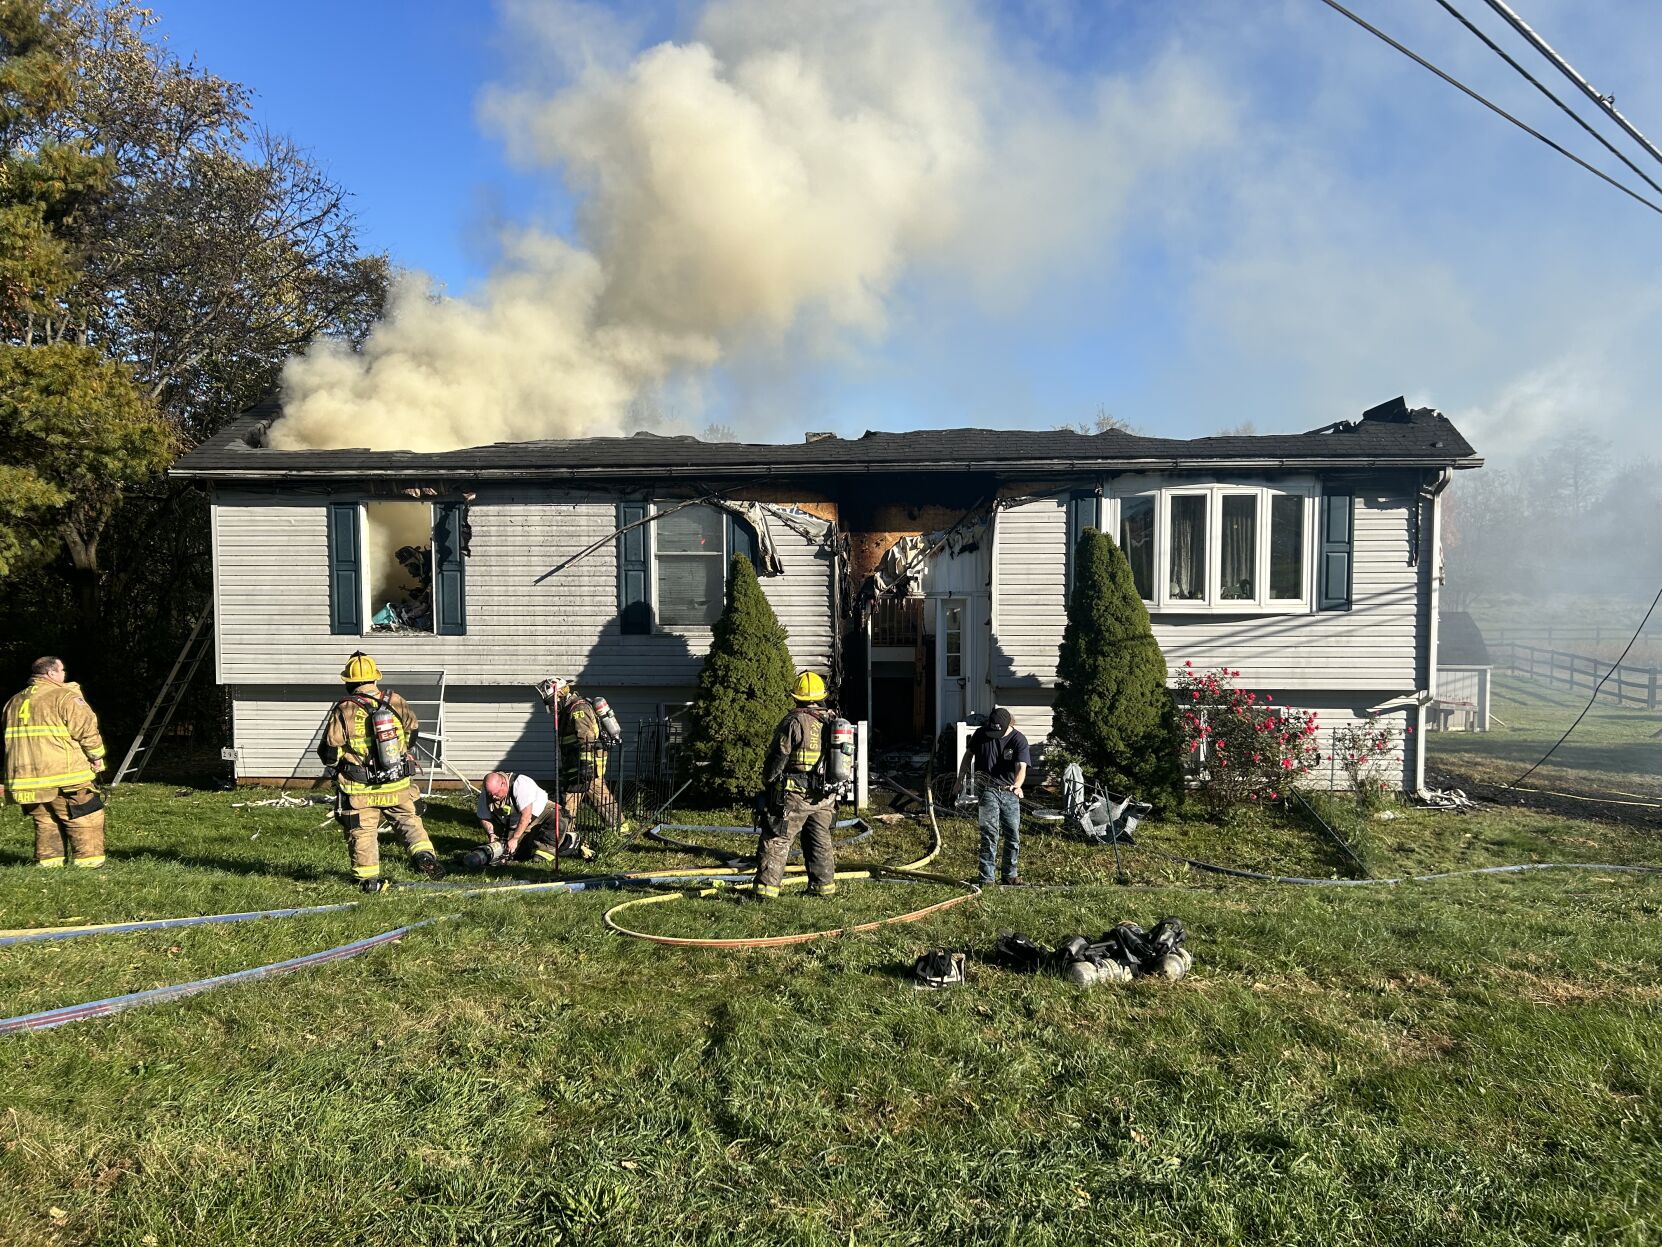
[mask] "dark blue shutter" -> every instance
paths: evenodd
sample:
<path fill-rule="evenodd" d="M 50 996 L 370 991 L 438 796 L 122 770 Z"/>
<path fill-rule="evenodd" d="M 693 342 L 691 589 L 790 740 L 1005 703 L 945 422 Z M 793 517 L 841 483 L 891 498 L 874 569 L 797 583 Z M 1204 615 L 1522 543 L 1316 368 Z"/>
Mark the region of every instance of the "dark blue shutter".
<path fill-rule="evenodd" d="M 620 502 L 617 508 L 617 526 L 621 529 L 629 525 L 639 525 L 617 535 L 618 582 L 618 604 L 621 633 L 634 635 L 647 635 L 653 631 L 653 613 L 650 598 L 650 571 L 648 559 L 648 531 L 644 521 L 647 515 L 647 505 L 643 502 Z"/>
<path fill-rule="evenodd" d="M 1098 499 L 1094 492 L 1076 491 L 1068 495 L 1066 504 L 1067 524 L 1067 542 L 1065 566 L 1065 600 L 1071 603 L 1074 583 L 1074 569 L 1079 541 L 1085 529 L 1096 526 L 1095 505 Z"/>
<path fill-rule="evenodd" d="M 1319 559 L 1318 608 L 1322 610 L 1350 610 L 1352 602 L 1354 495 L 1349 492 L 1324 491 L 1321 501 Z"/>
<path fill-rule="evenodd" d="M 726 533 L 727 549 L 729 560 L 733 554 L 743 554 L 761 575 L 762 569 L 760 563 L 758 539 L 754 530 L 746 520 L 730 512 L 726 512 Z"/>
<path fill-rule="evenodd" d="M 331 634 L 358 635 L 363 632 L 359 537 L 359 508 L 357 503 L 331 503 L 327 508 Z"/>
<path fill-rule="evenodd" d="M 458 502 L 436 504 L 434 508 L 433 550 L 433 604 L 435 631 L 439 635 L 457 636 L 466 634 L 465 569 L 464 545 L 466 521 L 466 504 Z"/>

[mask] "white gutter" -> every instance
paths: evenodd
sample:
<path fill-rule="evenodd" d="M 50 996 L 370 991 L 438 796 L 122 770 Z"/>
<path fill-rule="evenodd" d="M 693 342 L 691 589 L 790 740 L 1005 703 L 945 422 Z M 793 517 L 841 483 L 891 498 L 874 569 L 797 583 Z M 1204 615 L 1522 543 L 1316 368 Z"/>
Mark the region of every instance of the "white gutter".
<path fill-rule="evenodd" d="M 1441 516 L 1441 496 L 1452 481 L 1452 470 L 1445 466 L 1432 481 L 1421 486 L 1419 496 L 1430 503 L 1429 538 L 1421 552 L 1427 580 L 1427 641 L 1425 678 L 1423 684 L 1425 697 L 1416 710 L 1415 791 L 1421 798 L 1426 795 L 1425 769 L 1427 708 L 1435 700 L 1440 622 L 1440 593 L 1442 577 Z"/>

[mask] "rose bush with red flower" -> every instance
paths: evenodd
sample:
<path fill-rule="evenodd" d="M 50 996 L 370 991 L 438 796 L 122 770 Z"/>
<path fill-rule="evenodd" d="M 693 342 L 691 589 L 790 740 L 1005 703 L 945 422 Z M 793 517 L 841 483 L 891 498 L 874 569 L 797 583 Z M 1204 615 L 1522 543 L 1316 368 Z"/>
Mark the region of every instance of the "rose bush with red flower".
<path fill-rule="evenodd" d="M 1186 662 L 1177 683 L 1179 725 L 1186 747 L 1183 753 L 1194 794 L 1215 811 L 1246 803 L 1277 799 L 1323 761 L 1316 743 L 1316 713 L 1274 706 L 1268 696 L 1238 688 L 1239 671 L 1226 668 L 1199 672 Z"/>

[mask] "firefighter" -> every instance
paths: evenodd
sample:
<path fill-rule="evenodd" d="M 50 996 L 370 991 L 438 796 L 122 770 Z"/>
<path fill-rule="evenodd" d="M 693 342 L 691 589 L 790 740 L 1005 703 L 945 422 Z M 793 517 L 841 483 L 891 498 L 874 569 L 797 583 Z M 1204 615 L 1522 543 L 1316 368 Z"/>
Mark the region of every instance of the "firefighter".
<path fill-rule="evenodd" d="M 463 863 L 474 870 L 517 860 L 557 864 L 558 847 L 559 807 L 544 789 L 528 776 L 495 771 L 485 776 L 476 809 L 477 816 L 487 835 L 485 848 L 469 851 Z"/>
<path fill-rule="evenodd" d="M 25 808 L 35 824 L 35 863 L 40 867 L 98 868 L 105 864 L 103 797 L 92 787 L 95 776 L 105 768 L 105 750 L 96 717 L 76 683 L 67 681 L 64 664 L 58 657 L 43 657 L 32 662 L 30 684 L 6 703 L 3 714 L 5 755 L 4 798 Z"/>
<path fill-rule="evenodd" d="M 426 876 L 439 880 L 445 873 L 415 805 L 412 740 L 420 725 L 408 703 L 396 692 L 377 687 L 382 673 L 374 659 L 361 651 L 351 654 L 340 676 L 349 693 L 331 710 L 318 754 L 324 765 L 335 769 L 336 819 L 346 837 L 353 875 L 364 892 L 379 892 L 386 884 L 380 873 L 378 830 L 384 817 L 402 834 L 414 866 Z M 377 740 L 374 719 L 382 711 L 385 740 Z"/>
<path fill-rule="evenodd" d="M 764 790 L 759 830 L 758 861 L 753 893 L 762 899 L 778 897 L 787 857 L 799 834 L 809 877 L 808 895 L 830 896 L 836 893 L 834 852 L 832 840 L 836 795 L 825 780 L 822 739 L 826 723 L 834 716 L 823 705 L 827 692 L 825 679 L 815 671 L 800 672 L 791 691 L 797 705 L 779 722 L 763 765 Z"/>
<path fill-rule="evenodd" d="M 596 705 L 604 700 L 581 697 L 571 680 L 553 676 L 536 686 L 558 725 L 561 799 L 563 813 L 562 848 L 579 852 L 585 859 L 594 855 L 576 836 L 577 816 L 584 800 L 597 812 L 605 827 L 627 833 L 630 829 L 606 780 L 608 753 L 618 743 L 620 729 L 608 706 L 602 715 Z"/>

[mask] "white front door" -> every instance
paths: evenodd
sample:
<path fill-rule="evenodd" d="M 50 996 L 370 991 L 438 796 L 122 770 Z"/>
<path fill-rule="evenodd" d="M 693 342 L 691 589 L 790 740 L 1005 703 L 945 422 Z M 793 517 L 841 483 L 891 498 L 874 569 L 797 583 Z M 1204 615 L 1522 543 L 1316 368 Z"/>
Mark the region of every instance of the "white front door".
<path fill-rule="evenodd" d="M 971 637 L 969 600 L 964 598 L 942 598 L 937 601 L 936 654 L 937 680 L 937 733 L 947 725 L 963 720 L 969 708 L 970 646 Z"/>

